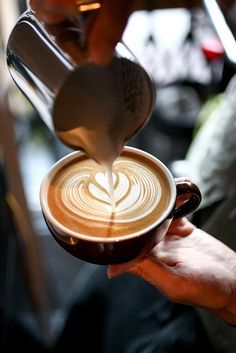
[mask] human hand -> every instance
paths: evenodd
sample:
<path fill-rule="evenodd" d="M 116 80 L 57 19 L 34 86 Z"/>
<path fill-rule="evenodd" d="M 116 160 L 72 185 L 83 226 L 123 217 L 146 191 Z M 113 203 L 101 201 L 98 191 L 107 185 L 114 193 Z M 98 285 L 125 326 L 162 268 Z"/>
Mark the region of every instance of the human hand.
<path fill-rule="evenodd" d="M 103 0 L 102 3 L 101 9 L 86 19 L 85 28 L 87 35 L 87 44 L 91 59 L 98 64 L 105 64 L 111 59 L 116 45 L 121 38 L 129 17 L 132 12 L 143 7 L 144 7 L 145 1 L 141 0 L 117 0 L 113 1 L 109 0 Z M 78 14 L 78 5 L 76 5 L 76 0 L 28 0 L 29 4 L 36 14 L 39 19 L 48 24 L 55 24 L 71 16 Z"/>
<path fill-rule="evenodd" d="M 121 38 L 124 31 L 130 15 L 135 11 L 140 10 L 149 10 L 149 6 L 160 9 L 165 8 L 186 7 L 190 8 L 192 7 L 201 6 L 201 0 L 195 0 L 190 1 L 182 0 L 148 1 L 146 0 L 97 0 L 102 4 L 101 8 L 86 20 L 85 29 L 87 33 L 87 44 L 91 59 L 98 64 L 105 64 L 109 62 L 113 55 L 114 49 L 116 45 Z M 32 9 L 36 12 L 38 18 L 48 24 L 55 24 L 69 17 L 78 14 L 78 4 L 82 1 L 78 0 L 27 0 Z"/>
<path fill-rule="evenodd" d="M 186 218 L 177 220 L 173 221 L 168 232 L 162 241 L 146 256 L 128 263 L 117 265 L 110 265 L 108 268 L 108 277 L 112 278 L 120 274 L 128 272 L 139 276 L 152 284 L 172 300 L 179 303 L 201 307 L 218 316 L 231 324 L 236 324 L 236 253 L 219 241 L 210 235 L 192 225 Z"/>

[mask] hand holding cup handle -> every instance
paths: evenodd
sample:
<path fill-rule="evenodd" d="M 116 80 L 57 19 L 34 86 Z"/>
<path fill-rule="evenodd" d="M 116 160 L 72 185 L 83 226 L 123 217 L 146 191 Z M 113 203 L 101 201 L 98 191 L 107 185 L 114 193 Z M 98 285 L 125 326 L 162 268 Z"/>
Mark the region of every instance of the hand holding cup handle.
<path fill-rule="evenodd" d="M 62 170 L 66 171 L 66 165 L 70 166 L 84 161 L 85 154 L 81 151 L 77 151 L 70 154 L 63 158 L 54 165 L 42 181 L 40 192 L 40 200 L 44 217 L 50 231 L 59 244 L 67 251 L 73 255 L 85 261 L 102 265 L 124 263 L 140 258 L 151 251 L 166 235 L 173 219 L 181 218 L 195 211 L 200 204 L 201 200 L 201 193 L 197 186 L 186 177 L 179 179 L 174 179 L 167 167 L 159 160 L 155 157 L 141 150 L 126 146 L 123 150 L 122 154 L 125 160 L 126 168 L 130 161 L 137 164 L 142 170 L 147 164 L 152 173 L 148 176 L 157 183 L 160 182 L 160 187 L 156 190 L 153 199 L 154 205 L 157 196 L 161 197 L 162 202 L 158 201 L 156 207 L 163 207 L 157 217 L 150 213 L 149 221 L 149 225 L 143 226 L 142 222 L 139 230 L 135 221 L 135 230 L 127 234 L 116 233 L 115 236 L 107 236 L 105 231 L 100 230 L 99 236 L 89 233 L 89 229 L 90 225 L 80 223 L 78 226 L 85 227 L 87 232 L 70 229 L 70 225 L 64 225 L 60 218 L 60 212 L 57 220 L 52 213 L 49 202 L 49 193 L 53 203 L 55 196 L 55 182 L 52 189 L 52 186 L 56 176 Z M 145 219 L 147 222 L 147 213 L 144 214 Z M 70 222 L 69 218 L 62 219 Z M 149 193 L 154 193 L 153 188 Z M 57 202 L 53 205 L 57 206 Z M 119 226 L 118 222 L 115 226 Z"/>

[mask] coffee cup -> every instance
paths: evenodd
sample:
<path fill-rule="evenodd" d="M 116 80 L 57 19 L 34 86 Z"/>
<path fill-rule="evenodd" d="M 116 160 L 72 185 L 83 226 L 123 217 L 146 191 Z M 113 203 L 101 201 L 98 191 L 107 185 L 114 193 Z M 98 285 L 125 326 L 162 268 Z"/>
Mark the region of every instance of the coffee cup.
<path fill-rule="evenodd" d="M 190 181 L 176 182 L 167 167 L 155 157 L 139 149 L 126 146 L 113 165 L 113 178 L 115 205 L 115 213 L 111 206 L 106 175 L 106 168 L 96 162 L 81 151 L 74 152 L 66 156 L 54 164 L 42 181 L 40 192 L 40 200 L 43 214 L 49 230 L 60 245 L 71 254 L 87 262 L 98 264 L 115 264 L 130 261 L 149 252 L 165 235 L 173 219 L 185 216 L 196 210 L 201 201 L 201 194 L 197 186 Z M 184 198 L 179 207 L 177 201 Z"/>

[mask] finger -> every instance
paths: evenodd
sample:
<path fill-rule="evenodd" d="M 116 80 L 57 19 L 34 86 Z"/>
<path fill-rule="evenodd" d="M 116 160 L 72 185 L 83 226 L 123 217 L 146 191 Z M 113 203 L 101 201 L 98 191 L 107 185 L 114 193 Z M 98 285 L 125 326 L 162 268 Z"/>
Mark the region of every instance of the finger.
<path fill-rule="evenodd" d="M 99 64 L 105 64 L 110 61 L 113 55 L 115 46 L 121 38 L 129 17 L 132 11 L 132 1 L 122 0 L 111 1 L 109 0 L 105 0 L 102 4 L 102 6 L 93 24 L 88 40 L 88 47 L 91 57 L 93 61 Z"/>
<path fill-rule="evenodd" d="M 135 262 L 116 265 L 110 265 L 108 268 L 108 277 L 112 278 L 124 273 L 131 273 L 136 275 L 142 278 L 148 282 L 153 285 L 170 298 L 176 301 L 176 299 L 172 293 L 174 293 L 173 288 L 178 288 L 177 286 L 181 284 L 180 279 L 176 276 L 175 269 L 166 265 L 146 257 L 145 257 Z"/>
<path fill-rule="evenodd" d="M 186 236 L 192 233 L 193 231 L 196 227 L 190 222 L 188 220 L 186 217 L 182 217 L 184 218 L 177 219 L 172 222 L 168 230 L 167 236 L 168 235 L 173 235 Z"/>
<path fill-rule="evenodd" d="M 75 1 L 73 0 L 50 0 L 45 1 L 45 0 L 41 1 L 37 0 L 32 0 L 28 3 L 37 16 L 37 18 L 46 23 L 51 24 L 60 22 L 66 18 L 77 14 L 78 12 L 77 6 Z"/>
<path fill-rule="evenodd" d="M 135 261 L 116 265 L 109 265 L 108 268 L 107 272 L 108 276 L 110 279 L 122 274 L 127 273 L 131 273 L 143 278 L 154 283 L 155 281 L 156 276 L 160 276 L 160 277 L 159 281 L 162 282 L 161 278 L 165 279 L 164 278 L 164 274 L 168 273 L 167 267 L 163 264 L 159 263 L 156 259 L 154 260 L 150 258 L 146 257 L 143 257 L 143 258 Z"/>
<path fill-rule="evenodd" d="M 174 179 L 176 183 L 177 182 L 183 182 L 188 181 L 186 182 L 191 182 L 191 180 L 188 176 L 184 176 L 182 177 L 176 178 Z"/>
<path fill-rule="evenodd" d="M 129 273 L 138 274 L 139 272 L 139 270 L 137 266 L 137 263 L 133 261 L 134 262 L 129 262 L 121 264 L 115 265 L 109 265 L 108 267 L 107 274 L 109 279 L 113 279 L 112 278 L 125 273 Z"/>
<path fill-rule="evenodd" d="M 50 9 L 57 12 L 60 12 L 65 10 L 74 11 L 78 12 L 78 5 L 76 4 L 76 0 L 30 0 L 26 3 L 34 10 L 36 8 L 40 8 L 40 7 L 46 10 L 46 9 L 50 10 Z"/>

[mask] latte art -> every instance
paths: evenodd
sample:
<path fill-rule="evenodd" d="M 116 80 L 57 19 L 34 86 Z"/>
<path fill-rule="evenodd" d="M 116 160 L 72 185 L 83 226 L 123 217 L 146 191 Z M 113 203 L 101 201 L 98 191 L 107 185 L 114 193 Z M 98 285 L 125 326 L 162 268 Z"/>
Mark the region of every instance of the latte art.
<path fill-rule="evenodd" d="M 114 197 L 116 206 L 114 218 L 116 222 L 129 222 L 136 221 L 142 217 L 144 217 L 153 212 L 159 201 L 161 196 L 161 190 L 159 182 L 155 175 L 151 173 L 147 168 L 141 166 L 136 162 L 121 160 L 114 163 L 113 172 Z M 65 212 L 69 213 L 71 218 L 79 215 L 87 219 L 108 222 L 110 221 L 112 211 L 110 202 L 109 187 L 107 181 L 107 175 L 103 172 L 97 172 L 92 168 L 79 166 L 79 172 L 76 167 L 70 175 L 70 179 L 66 180 L 62 180 L 62 183 L 58 185 L 61 198 L 65 208 Z"/>
<path fill-rule="evenodd" d="M 55 176 L 52 181 L 48 197 L 48 202 L 53 216 L 57 219 L 65 226 L 74 231 L 84 234 L 99 236 L 112 236 L 129 234 L 143 228 L 147 227 L 153 219 L 159 217 L 165 209 L 169 199 L 164 194 L 167 186 L 164 183 L 164 179 L 160 171 L 156 172 L 152 167 L 150 161 L 145 163 L 140 163 L 140 159 L 131 158 L 126 152 L 116 160 L 113 165 L 112 176 L 114 188 L 115 209 L 115 213 L 112 212 L 112 208 L 110 200 L 110 192 L 107 173 L 106 169 L 87 157 L 79 158 L 61 169 Z"/>

